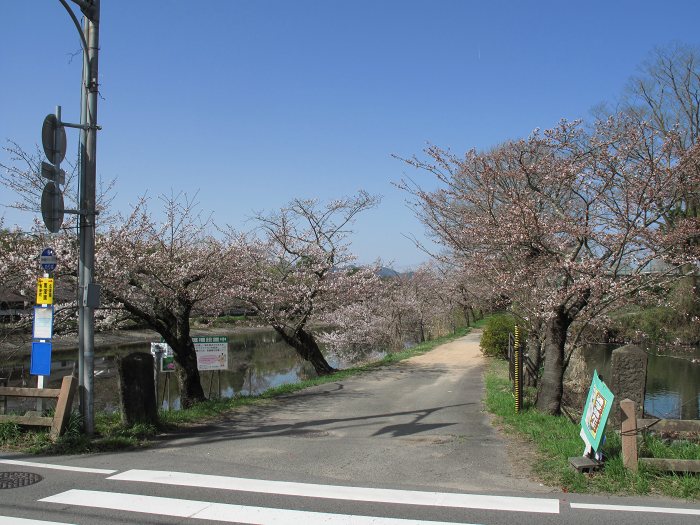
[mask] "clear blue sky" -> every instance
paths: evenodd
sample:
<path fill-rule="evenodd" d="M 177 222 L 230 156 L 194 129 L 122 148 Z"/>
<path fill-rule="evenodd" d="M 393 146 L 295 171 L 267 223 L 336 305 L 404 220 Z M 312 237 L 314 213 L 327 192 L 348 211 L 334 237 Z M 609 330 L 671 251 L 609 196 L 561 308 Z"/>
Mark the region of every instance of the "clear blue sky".
<path fill-rule="evenodd" d="M 99 122 L 103 128 L 98 140 L 98 172 L 103 179 L 117 178 L 116 207 L 126 212 L 139 195 L 174 191 L 199 192 L 199 200 L 218 223 L 242 226 L 254 210 L 275 210 L 294 197 L 331 198 L 364 190 L 385 196 L 382 205 L 357 221 L 353 248 L 363 263 L 381 257 L 403 269 L 426 259 L 404 235 L 422 235 L 422 227 L 405 205 L 406 196 L 392 186 L 408 169 L 389 155 L 418 155 L 429 142 L 459 152 L 484 148 L 555 125 L 560 118 L 587 117 L 594 104 L 615 99 L 653 47 L 676 42 L 699 44 L 700 3 L 695 0 L 551 1 L 346 0 L 286 1 L 247 0 L 173 1 L 102 0 Z M 81 62 L 77 32 L 58 0 L 0 0 L 0 140 L 12 139 L 29 150 L 39 141 L 42 118 L 61 104 L 65 121 L 78 122 Z M 27 223 L 27 218 L 2 209 L 8 223 Z M 69 153 L 77 151 L 77 133 L 68 131 Z M 7 204 L 13 196 L 1 194 L 0 204 Z M 0 161 L 9 161 L 2 150 Z"/>

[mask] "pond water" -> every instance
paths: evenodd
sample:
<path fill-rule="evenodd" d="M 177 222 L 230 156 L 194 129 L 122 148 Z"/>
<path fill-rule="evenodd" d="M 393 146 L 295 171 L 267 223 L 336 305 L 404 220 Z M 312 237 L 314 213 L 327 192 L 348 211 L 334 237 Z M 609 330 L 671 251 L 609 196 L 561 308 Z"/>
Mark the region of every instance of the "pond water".
<path fill-rule="evenodd" d="M 644 411 L 646 415 L 669 419 L 700 419 L 700 348 L 663 349 L 654 347 L 645 348 L 648 355 L 648 362 Z M 595 369 L 605 378 L 610 377 L 611 354 L 616 345 L 590 345 L 586 351 L 586 363 L 590 374 Z"/>
<path fill-rule="evenodd" d="M 300 359 L 292 348 L 280 339 L 277 333 L 269 329 L 244 333 L 228 334 L 228 370 L 199 372 L 206 397 L 230 398 L 239 395 L 258 394 L 273 387 L 315 377 L 316 373 L 310 364 Z M 150 345 L 140 344 L 97 349 L 94 364 L 95 373 L 94 394 L 95 410 L 118 411 L 119 405 L 116 357 L 138 351 L 150 353 Z M 77 366 L 77 351 L 54 353 L 50 376 L 45 384 L 45 388 L 59 388 L 63 376 L 70 375 Z M 158 373 L 158 398 L 161 408 L 176 410 L 180 408 L 179 388 L 173 373 Z M 18 364 L 12 370 L 6 369 L 4 375 L 10 375 L 10 386 L 36 386 L 36 376 L 28 376 L 29 360 L 28 356 L 24 362 Z M 28 400 L 21 402 L 17 398 L 8 400 L 8 410 L 30 410 L 34 401 Z M 334 356 L 327 356 L 329 363 L 336 368 L 348 365 Z"/>

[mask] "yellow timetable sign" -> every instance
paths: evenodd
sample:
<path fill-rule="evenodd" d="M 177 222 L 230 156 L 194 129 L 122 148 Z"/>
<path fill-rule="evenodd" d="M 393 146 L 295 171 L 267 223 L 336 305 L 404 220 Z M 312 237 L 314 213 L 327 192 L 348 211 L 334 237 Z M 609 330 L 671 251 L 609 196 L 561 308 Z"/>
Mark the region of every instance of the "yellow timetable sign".
<path fill-rule="evenodd" d="M 38 278 L 36 304 L 44 305 L 48 305 L 53 303 L 54 286 L 54 278 Z"/>

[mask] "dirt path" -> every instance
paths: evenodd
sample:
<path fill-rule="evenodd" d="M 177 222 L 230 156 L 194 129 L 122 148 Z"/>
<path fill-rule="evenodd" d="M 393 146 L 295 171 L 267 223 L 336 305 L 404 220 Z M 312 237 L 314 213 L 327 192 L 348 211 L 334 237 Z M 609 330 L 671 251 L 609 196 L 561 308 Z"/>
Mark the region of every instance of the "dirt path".
<path fill-rule="evenodd" d="M 466 368 L 473 368 L 483 366 L 485 362 L 479 346 L 482 330 L 473 330 L 469 335 L 448 343 L 438 346 L 433 350 L 422 355 L 411 358 L 405 362 L 420 365 L 445 365 L 453 367 Z"/>

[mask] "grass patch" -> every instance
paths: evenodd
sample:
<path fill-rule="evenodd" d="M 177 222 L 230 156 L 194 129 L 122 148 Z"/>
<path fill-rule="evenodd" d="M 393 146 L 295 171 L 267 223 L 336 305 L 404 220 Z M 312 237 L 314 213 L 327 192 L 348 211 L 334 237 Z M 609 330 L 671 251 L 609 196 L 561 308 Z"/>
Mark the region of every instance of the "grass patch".
<path fill-rule="evenodd" d="M 584 446 L 579 434 L 580 427 L 565 417 L 556 417 L 540 413 L 532 408 L 534 392 L 528 392 L 525 403 L 525 410 L 518 414 L 515 413 L 507 362 L 495 359 L 490 361 L 485 380 L 486 386 L 486 405 L 489 411 L 497 416 L 505 431 L 536 450 L 536 459 L 532 470 L 548 485 L 561 487 L 566 492 L 602 492 L 623 495 L 635 494 L 640 495 L 657 494 L 688 499 L 700 499 L 700 475 L 678 475 L 651 470 L 641 464 L 637 474 L 623 468 L 619 435 L 612 429 L 607 430 L 603 452 L 606 459 L 604 469 L 591 475 L 575 472 L 568 464 L 568 457 L 581 456 Z M 641 457 L 658 457 L 684 459 L 700 459 L 700 445 L 688 442 L 668 443 L 649 434 L 643 437 L 639 448 Z"/>
<path fill-rule="evenodd" d="M 95 434 L 91 439 L 81 432 L 82 423 L 78 414 L 74 413 L 71 417 L 67 432 L 54 443 L 49 437 L 48 430 L 27 429 L 11 423 L 0 424 L 0 450 L 9 450 L 37 454 L 75 454 L 114 451 L 147 447 L 158 434 L 169 431 L 173 431 L 182 426 L 210 421 L 220 418 L 225 413 L 245 406 L 268 403 L 270 399 L 299 391 L 310 387 L 338 381 L 393 363 L 423 354 L 442 344 L 452 341 L 469 333 L 470 328 L 461 328 L 455 334 L 422 343 L 404 351 L 388 354 L 378 361 L 342 370 L 327 376 L 323 376 L 271 388 L 256 396 L 239 396 L 229 399 L 211 399 L 187 409 L 172 411 L 160 411 L 160 426 L 138 425 L 127 428 L 122 425 L 120 414 L 95 413 Z M 482 326 L 484 321 L 480 321 L 475 327 Z"/>
<path fill-rule="evenodd" d="M 147 446 L 154 437 L 164 429 L 148 425 L 136 425 L 132 427 L 123 427 L 119 414 L 96 413 L 95 422 L 95 435 L 91 438 L 82 433 L 82 421 L 80 415 L 74 412 L 71 416 L 66 432 L 58 439 L 54 441 L 50 438 L 48 428 L 40 427 L 24 427 L 11 423 L 0 423 L 0 449 L 34 454 L 51 455 L 104 452 L 138 448 Z"/>

